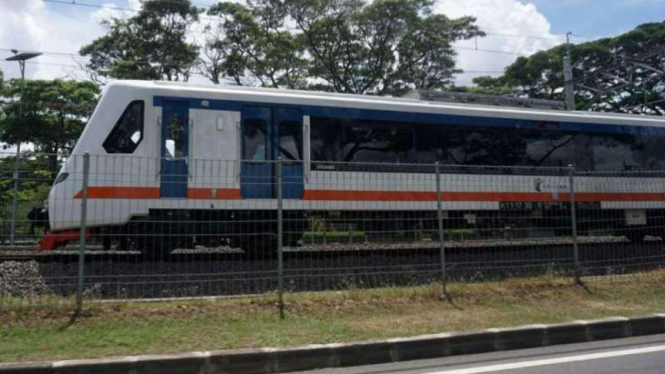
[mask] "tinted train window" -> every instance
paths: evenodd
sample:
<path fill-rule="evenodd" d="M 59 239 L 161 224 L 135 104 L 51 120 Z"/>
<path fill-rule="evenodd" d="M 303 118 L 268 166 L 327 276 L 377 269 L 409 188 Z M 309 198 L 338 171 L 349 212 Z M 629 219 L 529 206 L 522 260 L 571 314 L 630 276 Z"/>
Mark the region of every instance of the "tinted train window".
<path fill-rule="evenodd" d="M 243 122 L 242 129 L 242 160 L 251 161 L 265 161 L 267 158 L 267 146 L 266 125 L 266 121 L 261 119 L 248 119 Z"/>
<path fill-rule="evenodd" d="M 371 123 L 354 122 L 345 127 L 345 137 L 343 145 L 343 154 L 342 161 L 389 163 L 410 162 L 414 162 L 415 149 L 413 129 L 396 127 L 396 125 L 378 125 Z"/>
<path fill-rule="evenodd" d="M 187 146 L 186 142 L 185 129 L 186 124 L 183 117 L 177 113 L 171 113 L 169 118 L 167 118 L 164 141 L 164 158 L 174 158 L 179 159 L 186 156 L 186 152 L 185 147 Z"/>
<path fill-rule="evenodd" d="M 302 151 L 303 147 L 302 138 L 302 124 L 298 121 L 280 121 L 279 126 L 279 156 L 286 160 L 302 160 Z"/>
<path fill-rule="evenodd" d="M 369 121 L 350 119 L 337 119 L 321 117 L 311 117 L 311 157 L 313 161 L 371 162 L 383 163 L 416 162 L 415 137 L 413 127 L 402 123 L 395 123 L 379 121 Z"/>
<path fill-rule="evenodd" d="M 447 159 L 442 145 L 444 144 L 445 140 L 444 128 L 441 126 L 422 126 L 416 129 L 416 136 L 417 162 L 421 163 L 432 164 L 438 161 L 444 163 Z"/>
<path fill-rule="evenodd" d="M 577 138 L 583 136 L 581 134 L 554 132 L 533 130 L 524 132 L 521 137 L 525 143 L 525 155 L 523 163 L 528 166 L 553 167 L 565 167 L 576 164 L 576 150 Z"/>
<path fill-rule="evenodd" d="M 637 137 L 632 135 L 610 134 L 596 134 L 592 136 L 593 144 L 593 151 L 594 169 L 597 171 L 615 171 L 638 170 L 644 168 L 644 144 L 638 141 Z"/>
<path fill-rule="evenodd" d="M 665 138 L 661 135 L 639 135 L 640 142 L 644 147 L 644 168 L 650 170 L 665 170 Z"/>
<path fill-rule="evenodd" d="M 340 161 L 339 151 L 343 137 L 343 120 L 321 117 L 311 117 L 310 124 L 310 137 L 311 157 L 312 161 Z"/>
<path fill-rule="evenodd" d="M 141 142 L 143 137 L 144 115 L 144 101 L 134 101 L 129 104 L 103 144 L 103 146 L 107 153 L 133 153 Z"/>
<path fill-rule="evenodd" d="M 443 164 L 458 165 L 513 165 L 517 163 L 524 147 L 520 143 L 520 137 L 510 129 L 494 130 L 472 130 L 451 126 L 420 126 L 417 130 L 417 145 L 418 163 L 433 163 L 438 161 Z"/>

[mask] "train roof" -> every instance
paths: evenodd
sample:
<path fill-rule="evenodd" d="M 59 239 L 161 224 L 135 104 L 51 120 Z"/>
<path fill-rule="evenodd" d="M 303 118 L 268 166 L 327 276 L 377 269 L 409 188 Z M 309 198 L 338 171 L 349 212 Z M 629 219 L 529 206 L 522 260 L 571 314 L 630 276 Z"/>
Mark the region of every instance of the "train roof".
<path fill-rule="evenodd" d="M 507 107 L 427 101 L 410 98 L 398 98 L 378 96 L 267 88 L 207 85 L 178 82 L 121 80 L 111 83 L 108 87 L 121 86 L 154 90 L 156 96 L 189 97 L 213 100 L 228 100 L 228 95 L 234 95 L 234 101 L 289 103 L 296 101 L 305 105 L 357 108 L 396 111 L 407 111 L 501 118 L 534 120 L 541 121 L 624 125 L 665 127 L 665 117 L 657 116 L 581 111 L 561 111 L 541 109 Z"/>

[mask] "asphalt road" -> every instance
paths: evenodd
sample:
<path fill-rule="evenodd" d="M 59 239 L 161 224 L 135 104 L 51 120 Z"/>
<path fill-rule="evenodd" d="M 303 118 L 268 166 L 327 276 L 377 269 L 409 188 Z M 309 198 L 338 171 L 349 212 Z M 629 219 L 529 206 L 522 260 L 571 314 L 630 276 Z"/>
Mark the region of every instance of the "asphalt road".
<path fill-rule="evenodd" d="M 575 373 L 594 374 L 665 374 L 665 334 L 647 337 L 626 339 L 523 350 L 454 357 L 440 359 L 416 361 L 341 369 L 332 369 L 304 372 L 298 374 L 476 374 L 482 373 L 503 374 L 571 374 Z"/>

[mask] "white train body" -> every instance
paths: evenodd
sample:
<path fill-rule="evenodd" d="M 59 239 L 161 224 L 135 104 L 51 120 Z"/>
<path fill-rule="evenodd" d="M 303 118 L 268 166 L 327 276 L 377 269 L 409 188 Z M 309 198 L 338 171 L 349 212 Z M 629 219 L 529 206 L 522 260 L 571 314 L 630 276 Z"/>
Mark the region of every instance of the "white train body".
<path fill-rule="evenodd" d="M 435 127 L 442 123 L 460 129 L 481 129 L 486 122 L 489 129 L 527 129 L 534 131 L 541 127 L 574 133 L 643 134 L 654 139 L 665 133 L 665 121 L 661 118 L 586 112 L 565 112 L 426 102 L 415 100 L 297 91 L 227 87 L 136 81 L 118 81 L 106 87 L 98 105 L 49 195 L 48 206 L 51 230 L 56 233 L 79 228 L 81 216 L 80 202 L 84 153 L 90 154 L 87 227 L 121 226 L 138 217 L 147 216 L 151 210 L 269 210 L 277 208 L 274 190 L 264 189 L 276 171 L 261 161 L 272 163 L 284 152 L 279 137 L 272 139 L 281 123 L 291 126 L 284 147 L 296 147 L 298 155 L 287 155 L 298 163 L 291 169 L 291 184 L 285 192 L 284 209 L 294 211 L 325 210 L 348 211 L 431 211 L 437 209 L 435 174 L 417 169 L 407 172 L 382 169 L 376 172 L 339 166 L 334 161 L 373 161 L 377 156 L 371 153 L 334 156 L 344 151 L 319 148 L 336 148 L 339 137 L 333 133 L 320 138 L 325 126 L 360 121 L 382 129 L 380 122 L 411 126 L 414 145 L 424 144 L 417 126 Z M 568 201 L 569 178 L 564 172 L 546 175 L 469 172 L 446 169 L 442 178 L 443 208 L 452 211 L 498 211 L 504 203 Z M 602 209 L 640 210 L 665 208 L 665 184 L 660 178 L 644 175 L 640 178 L 597 176 L 576 177 L 575 190 L 580 201 L 597 202 Z M 395 162 L 432 162 L 431 155 L 415 147 L 384 154 Z M 135 120 L 141 116 L 142 126 L 139 132 L 127 133 L 134 125 L 117 130 L 125 115 Z M 579 140 L 568 140 L 577 144 L 576 158 L 585 147 Z M 660 157 L 650 157 L 651 166 L 660 166 Z M 346 138 L 355 136 L 351 130 L 346 130 Z M 251 125 L 260 129 L 252 135 L 250 129 Z M 315 117 L 320 123 L 313 129 Z M 349 150 L 348 140 L 342 148 Z M 175 119 L 171 126 L 167 118 Z"/>

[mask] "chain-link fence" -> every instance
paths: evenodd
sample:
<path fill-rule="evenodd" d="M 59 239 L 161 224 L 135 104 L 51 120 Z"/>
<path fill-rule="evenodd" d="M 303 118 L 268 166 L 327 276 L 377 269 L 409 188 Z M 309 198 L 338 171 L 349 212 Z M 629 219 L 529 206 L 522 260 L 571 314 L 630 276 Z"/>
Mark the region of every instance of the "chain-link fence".
<path fill-rule="evenodd" d="M 665 264 L 665 173 L 652 172 L 578 172 L 571 168 L 493 167 L 439 165 L 273 161 L 231 161 L 103 155 L 70 156 L 57 177 L 52 166 L 65 160 L 57 155 L 25 154 L 19 162 L 19 173 L 12 172 L 17 160 L 7 154 L 2 160 L 2 243 L 0 247 L 0 307 L 81 303 L 85 300 L 124 300 L 246 295 L 420 285 L 435 282 L 482 282 L 547 274 L 585 281 L 647 274 Z"/>

